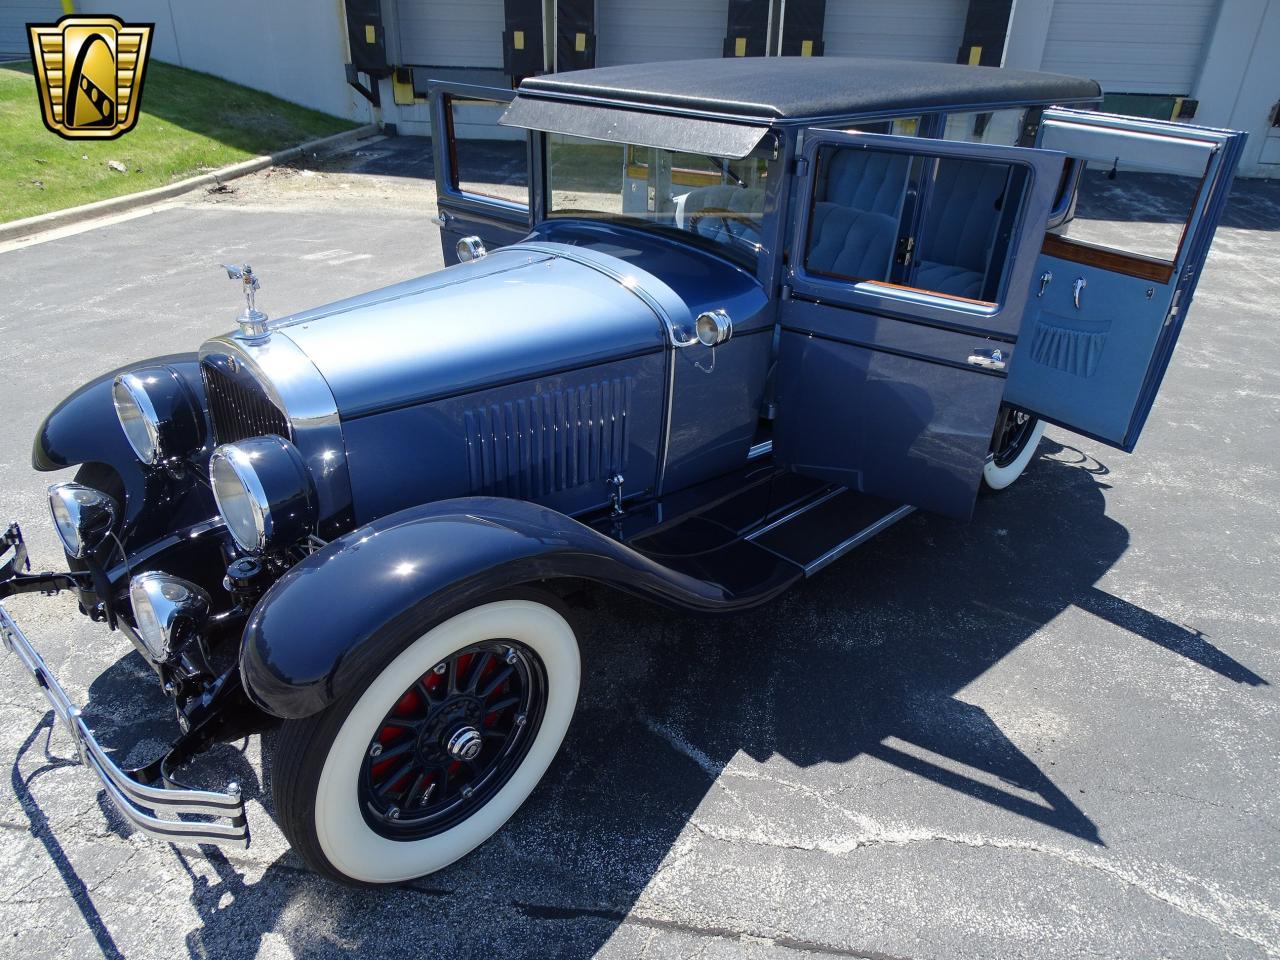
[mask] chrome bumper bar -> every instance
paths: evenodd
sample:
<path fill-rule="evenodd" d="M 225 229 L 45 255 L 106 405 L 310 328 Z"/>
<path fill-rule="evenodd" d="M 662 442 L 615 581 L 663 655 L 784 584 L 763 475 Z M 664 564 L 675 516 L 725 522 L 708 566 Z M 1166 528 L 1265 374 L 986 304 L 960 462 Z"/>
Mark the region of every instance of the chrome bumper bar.
<path fill-rule="evenodd" d="M 98 743 L 76 707 L 11 616 L 0 602 L 0 636 L 6 648 L 17 656 L 42 690 L 57 716 L 66 726 L 75 740 L 81 762 L 96 775 L 108 795 L 123 816 L 141 833 L 175 843 L 212 844 L 237 847 L 248 847 L 249 835 L 243 800 L 237 787 L 233 785 L 224 793 L 169 786 L 149 786 L 139 782 L 116 764 Z M 183 815 L 198 815 L 209 819 L 198 821 L 175 819 Z"/>

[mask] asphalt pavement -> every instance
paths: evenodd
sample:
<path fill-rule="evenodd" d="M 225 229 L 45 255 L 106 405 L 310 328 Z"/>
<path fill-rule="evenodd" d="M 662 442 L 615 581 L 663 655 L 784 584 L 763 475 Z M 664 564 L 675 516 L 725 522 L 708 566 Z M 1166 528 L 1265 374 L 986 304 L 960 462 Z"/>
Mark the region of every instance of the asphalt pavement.
<path fill-rule="evenodd" d="M 352 891 L 311 875 L 288 850 L 271 819 L 258 740 L 221 748 L 207 763 L 210 780 L 238 779 L 249 798 L 253 845 L 246 851 L 183 850 L 131 834 L 51 724 L 41 696 L 14 661 L 0 659 L 0 757 L 11 785 L 0 793 L 0 957 L 541 957 L 1214 958 L 1280 957 L 1280 714 L 1277 709 L 1280 548 L 1280 182 L 1238 184 L 1167 380 L 1133 456 L 1051 428 L 1028 474 L 1005 493 L 983 497 L 969 525 L 916 514 L 765 609 L 725 619 L 691 619 L 597 590 L 580 611 L 585 673 L 582 701 L 562 752 L 526 805 L 492 841 L 450 868 L 406 887 Z M 273 316 L 431 271 L 441 263 L 422 141 L 380 141 L 314 171 L 280 170 L 90 229 L 0 250 L 0 516 L 22 520 L 37 566 L 62 561 L 43 500 L 51 476 L 30 470 L 30 440 L 47 410 L 86 378 L 136 359 L 188 349 L 231 327 L 240 297 L 217 264 L 250 261 L 263 281 L 258 304 Z M 129 761 L 149 760 L 173 727 L 151 673 L 121 637 L 83 620 L 67 598 L 20 597 L 9 605 L 104 739 Z"/>

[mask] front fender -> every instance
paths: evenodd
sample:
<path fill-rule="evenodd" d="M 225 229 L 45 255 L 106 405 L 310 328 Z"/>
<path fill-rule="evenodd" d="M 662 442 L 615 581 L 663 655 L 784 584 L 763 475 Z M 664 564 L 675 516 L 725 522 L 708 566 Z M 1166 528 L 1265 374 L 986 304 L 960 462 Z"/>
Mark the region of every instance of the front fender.
<path fill-rule="evenodd" d="M 240 660 L 243 682 L 251 698 L 269 714 L 296 719 L 317 713 L 366 679 L 366 669 L 391 657 L 406 638 L 420 635 L 444 618 L 497 591 L 548 579 L 571 578 L 590 580 L 674 606 L 701 611 L 723 611 L 761 602 L 767 595 L 737 596 L 724 586 L 674 571 L 562 514 L 527 502 L 495 498 L 467 498 L 438 502 L 392 514 L 340 538 L 290 569 L 262 598 L 245 627 Z"/>
<path fill-rule="evenodd" d="M 110 467 L 120 479 L 123 490 L 123 528 L 131 529 L 144 520 L 143 511 L 149 499 L 148 485 L 156 486 L 161 480 L 139 462 L 123 433 L 116 415 L 112 395 L 112 386 L 117 374 L 147 366 L 168 365 L 182 377 L 203 408 L 205 402 L 197 355 L 191 352 L 132 363 L 101 375 L 86 383 L 57 405 L 47 416 L 38 430 L 33 444 L 32 465 L 37 471 L 52 471 L 83 464 L 98 463 Z"/>

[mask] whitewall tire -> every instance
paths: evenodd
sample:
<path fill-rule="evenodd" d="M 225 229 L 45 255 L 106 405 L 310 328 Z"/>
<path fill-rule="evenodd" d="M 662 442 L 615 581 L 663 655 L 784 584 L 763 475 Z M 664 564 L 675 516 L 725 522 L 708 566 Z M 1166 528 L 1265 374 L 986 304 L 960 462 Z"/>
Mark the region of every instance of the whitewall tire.
<path fill-rule="evenodd" d="M 278 738 L 272 771 L 273 795 L 281 825 L 294 847 L 314 868 L 344 881 L 371 884 L 395 883 L 432 873 L 461 858 L 494 834 L 516 811 L 544 775 L 565 736 L 575 708 L 580 680 L 580 656 L 573 628 L 548 598 L 494 600 L 453 615 L 417 638 L 371 676 L 367 685 L 315 717 L 285 723 Z M 471 757 L 468 740 L 481 743 Z"/>
<path fill-rule="evenodd" d="M 1005 489 L 1020 477 L 1034 457 L 1045 428 L 1044 420 L 1034 419 L 1027 423 L 1018 431 L 1013 431 L 1009 441 L 999 450 L 995 450 L 986 462 L 983 472 L 983 483 L 988 489 L 996 491 Z"/>

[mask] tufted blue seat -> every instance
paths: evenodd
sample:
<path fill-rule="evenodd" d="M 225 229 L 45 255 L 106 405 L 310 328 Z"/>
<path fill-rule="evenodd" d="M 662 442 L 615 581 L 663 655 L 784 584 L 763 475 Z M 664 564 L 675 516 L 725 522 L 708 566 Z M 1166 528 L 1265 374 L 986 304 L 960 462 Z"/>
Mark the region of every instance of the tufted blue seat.
<path fill-rule="evenodd" d="M 851 209 L 838 203 L 820 202 L 815 205 L 806 267 L 818 272 L 858 279 L 886 279 L 897 236 L 897 218 L 887 214 Z"/>
<path fill-rule="evenodd" d="M 921 288 L 974 299 L 981 299 L 1006 186 L 1007 172 L 1005 166 L 980 161 L 947 159 L 939 164 L 918 247 L 918 267 L 913 284 Z"/>
<path fill-rule="evenodd" d="M 885 153 L 853 149 L 840 149 L 829 154 L 825 167 L 825 181 L 819 184 L 819 195 L 823 200 L 857 210 L 894 216 L 899 214 L 904 193 L 909 159 L 906 155 Z"/>

